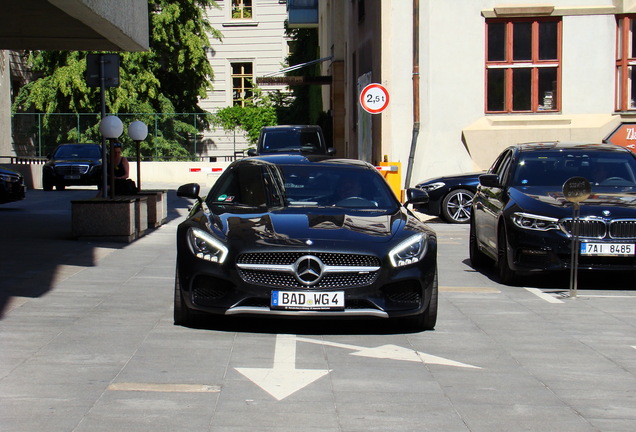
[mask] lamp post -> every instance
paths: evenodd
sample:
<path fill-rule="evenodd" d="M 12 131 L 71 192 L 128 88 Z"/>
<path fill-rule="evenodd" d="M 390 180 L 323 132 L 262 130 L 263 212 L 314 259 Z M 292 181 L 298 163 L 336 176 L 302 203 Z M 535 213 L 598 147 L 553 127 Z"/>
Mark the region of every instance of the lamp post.
<path fill-rule="evenodd" d="M 140 147 L 140 142 L 146 138 L 148 134 L 148 128 L 146 124 L 140 121 L 133 121 L 128 127 L 128 133 L 131 138 L 135 141 L 136 145 L 137 172 L 137 188 L 141 191 L 141 177 L 140 170 L 141 166 Z"/>
<path fill-rule="evenodd" d="M 110 157 L 109 155 L 110 162 L 109 166 L 110 184 L 110 191 L 109 195 L 112 200 L 114 197 L 114 156 L 113 141 L 121 136 L 123 132 L 123 123 L 117 116 L 105 116 L 100 123 L 99 129 L 101 134 L 110 141 Z M 107 190 L 107 175 L 103 175 L 102 189 L 103 191 Z M 103 174 L 105 173 L 105 169 L 102 170 Z"/>

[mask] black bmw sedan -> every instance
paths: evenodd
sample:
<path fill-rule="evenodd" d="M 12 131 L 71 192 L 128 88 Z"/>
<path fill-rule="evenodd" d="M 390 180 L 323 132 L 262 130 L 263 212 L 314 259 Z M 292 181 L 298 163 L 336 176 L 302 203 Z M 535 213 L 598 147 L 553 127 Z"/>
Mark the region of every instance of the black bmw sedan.
<path fill-rule="evenodd" d="M 323 156 L 283 155 L 241 159 L 232 163 L 216 182 L 206 198 L 199 198 L 199 184 L 182 185 L 177 195 L 197 200 L 185 221 L 179 225 L 177 235 L 177 263 L 174 305 L 174 324 L 189 325 L 197 312 L 227 316 L 254 315 L 305 317 L 324 317 L 403 318 L 411 326 L 421 329 L 433 329 L 436 323 L 438 286 L 437 275 L 437 245 L 435 233 L 400 203 L 385 180 L 372 165 L 359 161 L 327 158 Z M 426 201 L 426 193 L 411 188 L 406 194 L 411 203 Z"/>
<path fill-rule="evenodd" d="M 501 282 L 514 285 L 518 275 L 541 271 L 553 271 L 571 268 L 573 204 L 564 197 L 563 186 L 569 178 L 582 177 L 590 181 L 592 194 L 580 204 L 579 236 L 581 241 L 580 250 L 579 269 L 633 271 L 636 267 L 636 155 L 625 148 L 609 144 L 543 142 L 517 145 L 504 150 L 487 173 L 479 177 L 480 184 L 474 197 L 470 231 L 470 260 L 475 267 L 495 262 Z"/>
<path fill-rule="evenodd" d="M 415 205 L 416 210 L 429 215 L 442 217 L 446 221 L 450 223 L 463 224 L 469 223 L 473 197 L 479 182 L 478 177 L 485 172 L 459 174 L 433 178 L 418 183 L 415 187 L 427 192 L 429 199 L 427 203 Z"/>

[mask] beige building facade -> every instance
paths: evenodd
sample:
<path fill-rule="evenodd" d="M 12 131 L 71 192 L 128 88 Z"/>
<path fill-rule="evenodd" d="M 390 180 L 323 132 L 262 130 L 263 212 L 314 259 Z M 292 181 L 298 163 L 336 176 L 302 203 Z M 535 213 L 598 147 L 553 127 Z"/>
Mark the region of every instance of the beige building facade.
<path fill-rule="evenodd" d="M 10 62 L 10 54 L 8 50 L 0 50 L 0 136 L 0 156 L 4 155 L 13 156 L 15 152 L 12 145 L 11 134 L 11 95 Z"/>
<path fill-rule="evenodd" d="M 636 19 L 636 2 L 632 0 L 559 0 L 538 4 L 534 1 L 458 0 L 449 1 L 319 0 L 321 56 L 332 55 L 334 60 L 323 65 L 325 74 L 332 74 L 333 83 L 326 98 L 334 114 L 334 142 L 340 153 L 376 164 L 384 160 L 401 163 L 403 182 L 407 187 L 429 177 L 487 169 L 500 151 L 515 143 L 541 140 L 600 141 L 608 137 L 621 123 L 636 121 L 635 88 L 631 78 L 636 52 L 631 46 Z M 389 106 L 381 114 L 369 114 L 360 108 L 359 91 L 369 82 L 381 83 L 390 93 Z"/>

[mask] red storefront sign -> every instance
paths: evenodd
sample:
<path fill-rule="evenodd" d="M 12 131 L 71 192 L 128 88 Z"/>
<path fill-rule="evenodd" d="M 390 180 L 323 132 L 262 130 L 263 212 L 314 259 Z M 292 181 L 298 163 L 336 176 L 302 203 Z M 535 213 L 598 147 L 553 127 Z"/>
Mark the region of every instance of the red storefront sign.
<path fill-rule="evenodd" d="M 613 144 L 625 147 L 635 152 L 636 152 L 636 123 L 623 123 L 613 132 L 609 135 L 606 141 Z"/>

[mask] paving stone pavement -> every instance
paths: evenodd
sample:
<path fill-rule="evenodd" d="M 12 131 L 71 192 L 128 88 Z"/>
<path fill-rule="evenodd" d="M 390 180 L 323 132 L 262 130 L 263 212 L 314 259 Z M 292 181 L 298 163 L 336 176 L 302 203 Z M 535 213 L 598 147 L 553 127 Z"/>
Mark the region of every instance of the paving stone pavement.
<path fill-rule="evenodd" d="M 95 191 L 76 188 L 61 192 L 29 191 L 26 201 L 0 206 L 0 308 L 0 430 L 4 432 L 117 431 L 448 431 L 453 432 L 538 431 L 581 432 L 595 431 L 630 432 L 636 430 L 636 300 L 632 275 L 611 276 L 583 275 L 577 299 L 568 298 L 567 279 L 550 277 L 529 278 L 522 287 L 499 286 L 493 272 L 472 270 L 467 259 L 467 226 L 448 225 L 427 217 L 439 236 L 440 312 L 437 330 L 412 334 L 385 322 L 350 322 L 271 320 L 209 321 L 194 329 L 172 325 L 176 226 L 188 211 L 188 201 L 175 197 L 174 185 L 151 185 L 169 189 L 169 221 L 131 244 L 76 241 L 70 238 L 70 200 L 90 197 Z"/>

